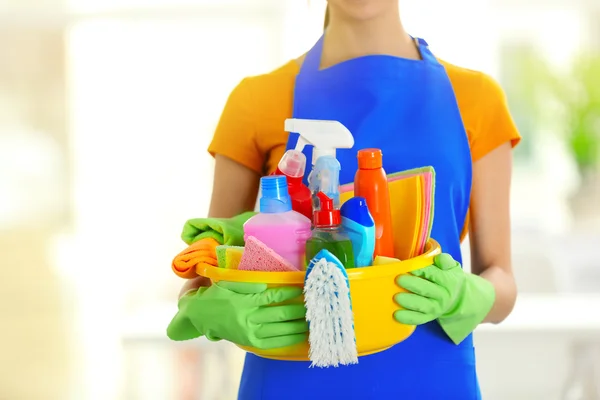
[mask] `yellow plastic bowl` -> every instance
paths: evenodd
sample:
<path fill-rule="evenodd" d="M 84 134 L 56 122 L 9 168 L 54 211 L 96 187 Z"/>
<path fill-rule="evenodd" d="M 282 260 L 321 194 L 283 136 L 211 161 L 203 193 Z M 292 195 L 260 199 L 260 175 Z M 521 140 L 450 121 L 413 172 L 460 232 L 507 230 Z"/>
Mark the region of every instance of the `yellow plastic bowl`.
<path fill-rule="evenodd" d="M 394 295 L 404 291 L 395 284 L 395 277 L 431 265 L 435 256 L 441 253 L 440 245 L 431 238 L 427 244 L 424 253 L 420 256 L 396 263 L 346 270 L 349 278 L 358 355 L 363 356 L 376 353 L 385 350 L 406 339 L 414 332 L 415 327 L 398 323 L 394 320 L 393 313 L 400 308 L 393 300 Z M 223 281 L 265 283 L 270 287 L 283 286 L 303 286 L 305 272 L 267 272 L 245 271 L 212 267 L 206 267 L 198 270 L 199 274 L 210 279 L 214 282 Z M 308 361 L 309 342 L 305 342 L 298 345 L 275 349 L 263 350 L 251 347 L 239 346 L 245 350 L 265 358 L 293 361 Z"/>

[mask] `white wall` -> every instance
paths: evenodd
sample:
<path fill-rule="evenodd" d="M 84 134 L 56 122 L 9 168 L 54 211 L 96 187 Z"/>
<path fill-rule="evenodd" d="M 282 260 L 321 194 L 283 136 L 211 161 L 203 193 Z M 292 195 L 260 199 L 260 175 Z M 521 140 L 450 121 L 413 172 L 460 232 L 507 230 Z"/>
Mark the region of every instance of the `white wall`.
<path fill-rule="evenodd" d="M 204 10 L 202 4 L 181 9 L 171 8 L 161 16 L 150 9 L 126 12 L 112 11 L 109 17 L 100 16 L 76 22 L 68 33 L 70 94 L 75 220 L 70 245 L 63 246 L 61 272 L 72 280 L 78 288 L 81 336 L 86 363 L 81 381 L 85 383 L 85 399 L 111 399 L 116 395 L 122 371 L 123 354 L 120 349 L 120 318 L 124 311 L 162 300 L 174 299 L 182 282 L 171 273 L 170 261 L 184 246 L 179 237 L 185 219 L 206 215 L 211 192 L 213 162 L 206 151 L 222 109 L 231 90 L 245 76 L 269 70 L 281 60 L 279 39 L 273 33 L 283 18 L 278 8 L 264 10 L 264 2 L 253 2 L 254 9 L 247 4 L 239 14 L 230 15 L 231 4 L 212 4 Z"/>

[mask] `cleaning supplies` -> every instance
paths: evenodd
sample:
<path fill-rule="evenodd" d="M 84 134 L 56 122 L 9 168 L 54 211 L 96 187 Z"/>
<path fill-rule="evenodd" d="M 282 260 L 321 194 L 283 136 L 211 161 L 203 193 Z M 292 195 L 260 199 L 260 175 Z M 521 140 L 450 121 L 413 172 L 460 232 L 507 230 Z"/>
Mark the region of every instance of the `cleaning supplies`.
<path fill-rule="evenodd" d="M 192 279 L 198 276 L 196 270 L 198 266 L 204 264 L 210 266 L 217 266 L 218 262 L 216 253 L 216 249 L 219 244 L 214 238 L 204 238 L 190 245 L 173 259 L 172 266 L 173 272 L 179 277 L 187 279 Z"/>
<path fill-rule="evenodd" d="M 323 367 L 358 364 L 358 355 L 354 327 L 354 319 L 351 302 L 348 276 L 341 262 L 327 250 L 322 250 L 311 260 L 306 273 L 304 287 L 304 298 L 306 310 L 306 319 L 309 325 L 309 358 L 312 362 L 310 366 Z"/>
<path fill-rule="evenodd" d="M 217 265 L 220 268 L 225 268 L 226 262 L 226 250 L 228 246 L 224 245 L 220 245 L 216 247 Z"/>
<path fill-rule="evenodd" d="M 296 211 L 310 219 L 312 218 L 313 207 L 312 206 L 312 195 L 310 190 L 303 182 L 306 164 L 306 156 L 299 150 L 290 149 L 286 152 L 280 161 L 277 169 L 274 175 L 283 175 L 287 177 L 288 190 L 291 200 L 293 210 Z"/>
<path fill-rule="evenodd" d="M 228 246 L 224 245 L 220 245 L 216 247 L 217 265 L 220 268 L 225 268 L 226 262 L 226 250 Z"/>
<path fill-rule="evenodd" d="M 295 149 L 289 150 L 282 157 L 274 174 L 287 176 L 288 182 L 288 189 L 292 202 L 292 209 L 311 219 L 314 207 L 319 207 L 314 196 L 321 190 L 334 200 L 334 205 L 339 208 L 339 191 L 338 193 L 340 164 L 335 157 L 336 149 L 348 149 L 354 147 L 354 138 L 348 129 L 338 121 L 327 121 L 289 118 L 285 120 L 285 131 L 299 134 Z M 313 185 L 309 188 L 302 182 L 306 171 L 306 157 L 302 151 L 306 145 L 314 146 L 311 163 L 312 168 L 308 180 Z M 323 178 L 316 180 L 312 178 L 315 174 L 315 170 L 323 171 Z"/>
<path fill-rule="evenodd" d="M 375 222 L 376 228 L 376 235 L 374 256 L 379 255 L 389 257 L 394 257 L 394 243 L 391 214 L 389 189 L 385 171 L 382 162 L 382 151 L 379 149 L 365 149 L 358 152 L 358 169 L 355 176 L 354 186 L 355 196 L 365 198 L 370 212 Z"/>
<path fill-rule="evenodd" d="M 377 266 L 384 265 L 400 263 L 401 261 L 400 259 L 388 257 L 380 256 L 378 256 L 374 258 L 373 262 L 373 266 Z"/>
<path fill-rule="evenodd" d="M 431 166 L 428 166 L 395 173 L 387 175 L 390 198 L 394 198 L 393 191 L 398 190 L 396 181 L 409 179 L 418 180 L 417 185 L 421 188 L 422 196 L 421 204 L 415 207 L 415 211 L 421 210 L 421 217 L 417 226 L 419 230 L 418 236 L 413 241 L 410 250 L 403 252 L 410 258 L 415 257 L 423 253 L 427 242 L 430 236 L 433 223 L 434 211 L 435 185 L 435 169 Z M 400 255 L 396 234 L 394 238 L 396 240 L 395 249 L 395 254 Z M 394 210 L 392 210 L 392 223 L 398 223 L 394 218 Z M 397 232 L 394 226 L 394 232 Z"/>
<path fill-rule="evenodd" d="M 255 212 L 246 212 L 231 218 L 197 218 L 188 220 L 185 224 L 181 236 L 184 242 L 188 245 L 205 238 L 214 238 L 220 245 L 244 246 L 243 231 L 243 224 L 250 218 L 256 214 Z"/>
<path fill-rule="evenodd" d="M 230 269 L 237 269 L 241 261 L 244 251 L 244 247 L 230 247 L 226 249 L 226 259 L 225 268 Z"/>
<path fill-rule="evenodd" d="M 245 240 L 252 236 L 257 239 L 289 262 L 297 269 L 302 269 L 304 265 L 304 254 L 306 241 L 311 235 L 311 220 L 300 213 L 292 210 L 291 201 L 287 188 L 286 176 L 268 176 L 261 178 L 260 183 L 261 188 L 260 213 L 247 220 L 243 227 Z"/>
<path fill-rule="evenodd" d="M 246 245 L 237 270 L 255 271 L 278 272 L 290 272 L 299 271 L 299 269 L 281 256 L 268 247 L 258 239 L 250 235 L 246 240 Z"/>
<path fill-rule="evenodd" d="M 339 172 L 341 168 L 340 164 L 336 157 L 336 149 L 341 148 L 348 149 L 354 147 L 354 139 L 351 133 L 344 125 L 337 121 L 297 119 L 286 119 L 285 124 L 285 131 L 299 134 L 295 150 L 301 153 L 306 145 L 314 146 L 311 163 L 312 168 L 308 178 L 309 187 L 313 196 L 313 207 L 318 207 L 315 196 L 320 190 L 333 199 L 335 208 L 339 208 Z M 322 177 L 316 177 L 321 173 Z"/>
<path fill-rule="evenodd" d="M 216 251 L 218 264 L 218 267 L 222 268 L 231 269 L 237 269 L 244 251 L 244 247 L 236 246 L 221 245 L 216 247 Z"/>
<path fill-rule="evenodd" d="M 325 249 L 331 252 L 342 264 L 346 268 L 355 268 L 352 240 L 341 230 L 341 216 L 340 211 L 334 208 L 332 199 L 320 191 L 317 196 L 320 202 L 320 209 L 314 212 L 314 228 L 311 236 L 306 243 L 306 256 L 307 260 L 313 259 L 321 250 Z"/>
<path fill-rule="evenodd" d="M 387 175 L 388 187 L 390 197 L 392 229 L 394 233 L 394 256 L 403 260 L 409 259 L 424 253 L 426 244 L 430 237 L 434 216 L 435 180 L 435 171 L 432 166 L 427 166 L 398 172 Z M 354 196 L 354 184 L 350 183 L 340 186 L 340 199 L 343 204 Z"/>
<path fill-rule="evenodd" d="M 295 119 L 285 119 L 285 131 L 296 133 L 299 135 L 295 150 L 302 151 L 306 145 L 310 145 L 314 146 L 312 157 L 312 166 L 314 166 L 317 159 L 322 156 L 327 155 L 336 157 L 336 149 L 344 148 L 349 149 L 354 146 L 354 139 L 350 131 L 344 125 L 337 121 L 321 120 Z"/>
<path fill-rule="evenodd" d="M 324 155 L 317 159 L 309 178 L 309 188 L 312 194 L 314 210 L 319 210 L 320 205 L 317 193 L 322 192 L 333 201 L 333 207 L 337 209 L 340 207 L 339 178 L 341 166 L 338 160 L 333 155 Z"/>
<path fill-rule="evenodd" d="M 421 234 L 419 243 L 415 252 L 413 252 L 413 256 L 418 256 L 424 252 L 426 244 L 430 237 L 434 219 L 435 179 L 435 171 L 433 167 L 426 167 L 423 174 L 425 183 L 424 202 L 424 215 L 421 227 Z"/>
<path fill-rule="evenodd" d="M 355 263 L 355 267 L 366 267 L 372 265 L 375 245 L 375 223 L 368 209 L 365 198 L 355 197 L 344 203 L 341 208 L 342 224 L 343 231 L 348 234 L 352 243 Z"/>

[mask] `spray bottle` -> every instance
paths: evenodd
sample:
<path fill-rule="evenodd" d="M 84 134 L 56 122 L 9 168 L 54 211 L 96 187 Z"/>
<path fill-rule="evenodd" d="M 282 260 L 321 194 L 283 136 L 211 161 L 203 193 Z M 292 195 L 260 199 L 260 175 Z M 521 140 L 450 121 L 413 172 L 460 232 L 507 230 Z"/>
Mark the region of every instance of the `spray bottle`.
<path fill-rule="evenodd" d="M 291 201 L 293 210 L 311 219 L 313 210 L 312 203 L 312 194 L 309 188 L 303 182 L 306 165 L 306 157 L 300 150 L 291 149 L 286 152 L 280 161 L 274 175 L 284 175 L 287 179 L 288 191 Z"/>
<path fill-rule="evenodd" d="M 320 210 L 314 212 L 314 217 L 313 221 L 314 227 L 311 237 L 306 242 L 306 259 L 310 261 L 323 249 L 330 251 L 343 265 L 347 269 L 355 267 L 355 262 L 352 242 L 350 238 L 341 228 L 342 219 L 341 218 L 340 210 L 334 208 L 332 199 L 322 192 L 317 193 L 321 205 Z"/>
<path fill-rule="evenodd" d="M 332 199 L 334 208 L 338 209 L 340 205 L 339 194 L 339 173 L 341 166 L 336 157 L 336 149 L 341 148 L 348 149 L 354 147 L 354 139 L 350 131 L 341 123 L 337 121 L 298 119 L 286 119 L 285 124 L 285 131 L 300 134 L 295 150 L 289 150 L 287 154 L 292 151 L 301 153 L 305 146 L 310 145 L 314 146 L 312 157 L 312 168 L 308 178 L 309 188 L 312 194 L 314 210 L 319 210 L 318 192 L 322 192 Z"/>

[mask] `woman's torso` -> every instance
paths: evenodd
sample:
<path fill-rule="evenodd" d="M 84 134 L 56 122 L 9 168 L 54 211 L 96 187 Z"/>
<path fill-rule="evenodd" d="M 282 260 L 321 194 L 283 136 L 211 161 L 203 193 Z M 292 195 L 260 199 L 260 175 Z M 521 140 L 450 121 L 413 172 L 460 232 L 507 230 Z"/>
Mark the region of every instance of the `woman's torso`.
<path fill-rule="evenodd" d="M 448 395 L 447 399 L 478 399 L 477 383 L 473 345 L 470 337 L 457 346 L 447 339 L 436 321 L 418 328 L 408 340 L 384 352 L 361 358 L 359 365 L 335 369 L 320 370 L 308 368 L 308 363 L 267 360 L 248 354 L 240 392 L 240 399 L 305 398 L 309 393 L 311 398 L 318 398 L 318 389 L 334 385 L 342 385 L 337 392 L 341 398 L 358 398 L 351 395 L 360 393 L 360 397 L 377 399 L 390 393 L 392 385 L 431 385 L 432 377 L 427 376 L 427 371 L 445 371 L 443 382 L 454 382 L 458 391 Z M 288 133 L 283 130 L 283 120 L 292 117 L 296 78 L 299 71 L 298 62 L 292 61 L 272 73 L 246 79 L 238 86 L 235 101 L 252 103 L 252 138 L 245 151 L 241 146 L 238 152 L 220 142 L 219 129 L 226 131 L 234 128 L 223 127 L 223 118 L 209 150 L 214 153 L 220 153 L 254 168 L 261 174 L 273 173 L 286 148 Z M 473 160 L 480 158 L 492 145 L 483 141 L 489 136 L 483 136 L 480 131 L 487 125 L 486 120 L 491 118 L 495 107 L 490 107 L 489 101 L 497 101 L 496 85 L 484 74 L 444 64 L 453 89 L 467 137 L 462 139 L 469 144 Z M 458 244 L 468 225 L 465 217 L 465 223 L 453 233 L 453 246 L 459 254 Z M 317 392 L 311 394 L 307 384 Z M 253 155 L 263 159 L 249 160 Z M 467 391 L 460 395 L 460 390 Z"/>

